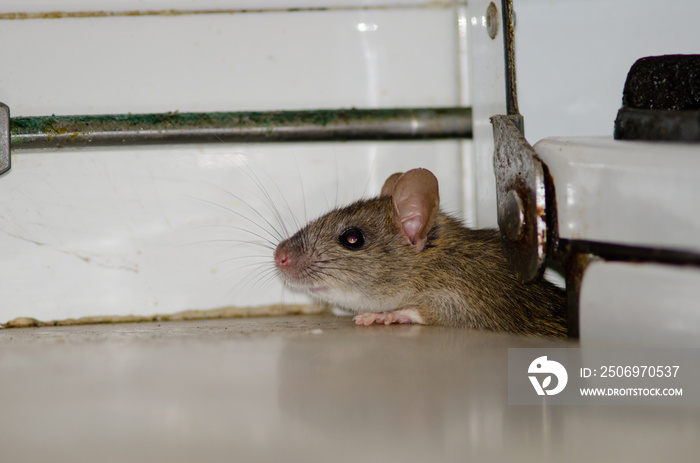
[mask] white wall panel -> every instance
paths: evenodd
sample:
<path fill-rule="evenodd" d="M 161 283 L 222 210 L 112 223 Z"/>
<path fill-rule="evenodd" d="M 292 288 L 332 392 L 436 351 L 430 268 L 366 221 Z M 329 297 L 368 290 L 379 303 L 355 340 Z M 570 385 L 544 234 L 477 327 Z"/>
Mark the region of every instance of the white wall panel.
<path fill-rule="evenodd" d="M 469 80 L 467 84 L 471 94 L 470 102 L 473 109 L 473 135 L 474 141 L 473 150 L 466 159 L 465 165 L 473 185 L 468 187 L 473 191 L 475 209 L 474 226 L 497 228 L 496 190 L 493 166 L 493 130 L 489 119 L 493 114 L 506 114 L 505 89 L 505 77 L 503 51 L 503 32 L 500 28 L 495 38 L 491 38 L 488 33 L 486 15 L 490 1 L 480 0 L 469 3 L 468 7 L 460 11 L 461 33 L 466 33 L 470 52 L 468 56 Z M 499 22 L 502 28 L 502 21 L 499 16 Z"/>
<path fill-rule="evenodd" d="M 697 302 L 700 298 L 700 270 L 695 268 L 651 263 L 641 264 L 594 262 L 587 269 L 582 283 L 580 329 L 582 343 L 592 345 L 604 345 L 624 347 L 671 347 L 700 348 L 700 313 Z"/>
<path fill-rule="evenodd" d="M 23 20 L 0 20 L 0 42 L 16 44 L 0 50 L 0 60 L 13 65 L 5 67 L 0 82 L 0 100 L 9 105 L 13 115 L 84 114 L 143 112 L 286 109 L 295 108 L 451 106 L 458 102 L 456 59 L 456 23 L 452 8 L 426 8 L 422 9 L 326 11 L 309 12 L 78 18 Z"/>

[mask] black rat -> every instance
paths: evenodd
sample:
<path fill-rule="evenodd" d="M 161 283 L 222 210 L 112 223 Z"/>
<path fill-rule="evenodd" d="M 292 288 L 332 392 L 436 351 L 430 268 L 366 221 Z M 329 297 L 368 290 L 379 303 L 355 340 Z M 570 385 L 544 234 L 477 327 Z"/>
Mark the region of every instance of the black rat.
<path fill-rule="evenodd" d="M 493 229 L 470 229 L 439 210 L 438 180 L 427 169 L 414 169 L 404 173 L 395 173 L 386 180 L 379 197 L 358 201 L 346 207 L 336 209 L 308 224 L 291 237 L 279 243 L 274 253 L 275 262 L 279 273 L 289 286 L 307 291 L 312 297 L 359 314 L 354 319 L 358 325 L 412 323 L 505 331 L 523 334 L 566 337 L 566 300 L 564 291 L 544 279 L 528 284 L 520 283 L 513 275 L 503 253 L 500 233 Z"/>

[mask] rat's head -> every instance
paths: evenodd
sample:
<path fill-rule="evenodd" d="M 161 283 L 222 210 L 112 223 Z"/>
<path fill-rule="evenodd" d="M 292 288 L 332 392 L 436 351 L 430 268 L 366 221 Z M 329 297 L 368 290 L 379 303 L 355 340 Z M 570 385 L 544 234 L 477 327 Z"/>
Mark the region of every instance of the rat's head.
<path fill-rule="evenodd" d="M 387 179 L 378 198 L 362 200 L 340 209 L 335 210 L 311 222 L 290 238 L 283 241 L 276 248 L 274 258 L 279 273 L 290 286 L 309 291 L 315 297 L 350 309 L 361 310 L 383 310 L 380 297 L 391 293 L 390 287 L 397 278 L 401 278 L 400 268 L 425 249 L 428 234 L 437 218 L 439 204 L 438 183 L 433 174 L 426 169 L 415 169 L 402 174 L 394 174 Z"/>

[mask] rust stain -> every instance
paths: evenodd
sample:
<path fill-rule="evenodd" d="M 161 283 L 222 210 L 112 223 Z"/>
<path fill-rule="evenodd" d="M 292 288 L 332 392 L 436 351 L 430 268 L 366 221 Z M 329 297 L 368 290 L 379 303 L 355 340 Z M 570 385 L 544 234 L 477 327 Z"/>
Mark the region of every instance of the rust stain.
<path fill-rule="evenodd" d="M 106 11 L 102 10 L 88 11 L 59 11 L 37 12 L 16 12 L 0 13 L 0 20 L 22 20 L 45 19 L 129 17 L 152 16 L 162 16 L 166 17 L 196 15 L 233 14 L 260 13 L 320 12 L 327 11 L 352 11 L 418 9 L 443 9 L 452 8 L 452 2 L 446 1 L 434 1 L 418 5 L 404 5 L 400 4 L 390 5 L 360 6 L 316 7 L 292 8 L 262 8 L 240 9 L 175 9 L 151 10 Z M 467 2 L 456 2 L 461 5 Z"/>
<path fill-rule="evenodd" d="M 86 18 L 125 17 L 152 16 L 179 16 L 192 15 L 215 14 L 227 14 L 257 12 L 261 12 L 264 10 L 229 9 L 213 10 L 185 10 L 167 9 L 165 10 L 139 10 L 117 11 L 105 11 L 101 10 L 91 11 L 60 11 L 38 12 L 20 12 L 4 13 L 0 14 L 0 20 L 19 20 L 42 19 Z"/>

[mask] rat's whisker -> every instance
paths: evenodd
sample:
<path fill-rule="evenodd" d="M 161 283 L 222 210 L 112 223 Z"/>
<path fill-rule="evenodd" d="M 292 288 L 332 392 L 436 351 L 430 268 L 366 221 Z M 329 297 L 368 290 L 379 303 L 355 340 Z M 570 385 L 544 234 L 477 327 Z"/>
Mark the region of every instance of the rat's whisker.
<path fill-rule="evenodd" d="M 250 206 L 234 194 L 229 192 L 226 192 L 243 203 L 264 221 L 275 233 L 272 232 L 247 216 L 230 208 L 202 198 L 193 198 L 197 200 L 222 209 L 233 214 L 258 228 L 269 235 L 272 240 L 278 241 L 283 239 L 283 235 L 274 227 L 274 225 L 255 209 Z M 222 187 L 223 192 L 225 191 Z"/>
<path fill-rule="evenodd" d="M 268 208 L 273 214 L 279 224 L 282 228 L 283 234 L 280 239 L 280 240 L 291 235 L 286 225 L 286 223 L 281 213 L 277 207 L 272 197 L 258 176 L 250 169 L 245 169 L 244 173 L 256 186 L 262 195 Z M 279 193 L 287 207 L 288 210 L 293 220 L 295 220 L 291 207 L 275 182 L 267 175 L 268 178 Z"/>

